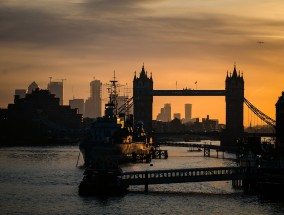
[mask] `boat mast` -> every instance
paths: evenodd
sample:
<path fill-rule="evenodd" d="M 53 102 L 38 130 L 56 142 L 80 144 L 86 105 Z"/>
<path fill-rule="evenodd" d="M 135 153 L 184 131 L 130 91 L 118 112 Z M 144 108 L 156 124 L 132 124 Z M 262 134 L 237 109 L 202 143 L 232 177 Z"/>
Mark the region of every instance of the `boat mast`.
<path fill-rule="evenodd" d="M 110 91 L 110 104 L 111 102 L 114 106 L 114 114 L 117 115 L 118 102 L 117 101 L 118 94 L 117 89 L 117 83 L 118 81 L 116 80 L 115 71 L 114 69 L 114 75 L 113 80 L 110 80 L 110 89 L 109 87 Z"/>

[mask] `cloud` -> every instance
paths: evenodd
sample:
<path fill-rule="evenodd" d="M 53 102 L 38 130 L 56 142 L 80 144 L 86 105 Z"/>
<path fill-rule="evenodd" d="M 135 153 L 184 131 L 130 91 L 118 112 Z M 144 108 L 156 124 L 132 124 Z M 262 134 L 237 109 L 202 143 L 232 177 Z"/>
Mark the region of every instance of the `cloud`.
<path fill-rule="evenodd" d="M 114 0 L 86 0 L 81 3 L 79 3 L 85 11 L 91 12 L 94 16 L 113 17 L 121 16 L 125 17 L 134 16 L 142 16 L 148 14 L 152 11 L 152 10 L 145 6 L 149 5 L 164 2 L 166 1 L 164 0 L 118 0 L 120 1 Z"/>
<path fill-rule="evenodd" d="M 203 44 L 224 44 L 228 45 L 248 38 L 257 35 L 265 33 L 267 28 L 273 31 L 280 29 L 283 24 L 281 21 L 268 22 L 264 20 L 250 19 L 234 16 L 210 14 L 192 14 L 176 17 L 164 15 L 160 16 L 155 16 L 153 11 L 143 6 L 145 3 L 149 4 L 153 1 L 142 1 L 124 0 L 119 1 L 103 0 L 90 0 L 70 5 L 61 13 L 40 7 L 4 6 L 0 7 L 0 43 L 24 43 L 45 48 L 56 48 L 60 49 L 70 47 L 75 49 L 90 48 L 99 51 L 106 51 L 112 49 L 126 50 L 129 49 L 137 49 L 138 43 L 145 47 L 166 48 L 172 44 L 178 46 L 182 44 L 200 46 Z M 259 31 L 261 25 L 264 30 Z M 163 1 L 154 1 L 154 3 Z"/>
<path fill-rule="evenodd" d="M 37 7 L 17 5 L 8 5 L 0 6 L 0 45 L 7 47 L 20 46 L 24 44 L 37 51 L 49 49 L 57 50 L 79 56 L 92 54 L 100 58 L 113 56 L 130 58 L 134 56 L 144 55 L 155 57 L 178 57 L 203 56 L 214 53 L 217 57 L 219 53 L 224 56 L 231 52 L 239 53 L 250 44 L 256 45 L 254 42 L 264 35 L 277 40 L 274 36 L 279 33 L 280 26 L 284 25 L 283 21 L 276 21 L 221 14 L 205 13 L 193 13 L 176 16 L 168 14 L 157 14 L 157 9 L 151 9 L 150 5 L 164 2 L 160 0 L 156 1 L 110 0 L 88 0 L 70 4 L 63 9 L 61 3 L 56 11 L 48 9 L 48 7 Z M 57 7 L 53 3 L 52 8 Z"/>

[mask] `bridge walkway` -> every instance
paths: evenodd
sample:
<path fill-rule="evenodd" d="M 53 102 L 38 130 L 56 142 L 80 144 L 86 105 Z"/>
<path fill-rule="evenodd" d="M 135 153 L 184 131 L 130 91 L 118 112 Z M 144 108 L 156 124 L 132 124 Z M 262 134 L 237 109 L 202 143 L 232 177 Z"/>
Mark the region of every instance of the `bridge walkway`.
<path fill-rule="evenodd" d="M 129 185 L 145 185 L 145 192 L 148 192 L 148 184 L 163 184 L 176 183 L 197 182 L 220 181 L 225 181 L 232 180 L 232 183 L 235 184 L 235 181 L 241 180 L 245 178 L 246 174 L 246 168 L 240 167 L 211 167 L 207 168 L 200 168 L 178 169 L 151 170 L 143 171 L 136 171 L 124 172 L 122 176 L 123 181 Z"/>

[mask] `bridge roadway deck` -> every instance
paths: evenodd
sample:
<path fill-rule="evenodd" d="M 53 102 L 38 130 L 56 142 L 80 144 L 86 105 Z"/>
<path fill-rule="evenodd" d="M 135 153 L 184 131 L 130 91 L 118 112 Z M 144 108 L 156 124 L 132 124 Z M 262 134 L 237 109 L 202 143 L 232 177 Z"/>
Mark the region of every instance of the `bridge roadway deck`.
<path fill-rule="evenodd" d="M 145 191 L 148 184 L 161 184 L 176 183 L 195 182 L 218 181 L 237 180 L 244 179 L 246 174 L 246 168 L 240 167 L 211 167 L 209 168 L 200 168 L 178 169 L 151 170 L 143 171 L 138 171 L 124 172 L 122 178 L 128 185 L 145 185 Z"/>
<path fill-rule="evenodd" d="M 186 89 L 182 90 L 153 90 L 152 93 L 153 96 L 225 96 L 226 92 L 225 90 L 197 90 Z"/>

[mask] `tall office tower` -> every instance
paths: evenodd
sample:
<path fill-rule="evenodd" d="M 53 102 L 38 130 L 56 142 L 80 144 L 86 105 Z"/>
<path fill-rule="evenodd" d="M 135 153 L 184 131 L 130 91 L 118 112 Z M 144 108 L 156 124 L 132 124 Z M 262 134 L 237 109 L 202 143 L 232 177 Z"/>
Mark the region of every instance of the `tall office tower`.
<path fill-rule="evenodd" d="M 185 104 L 185 122 L 187 122 L 191 120 L 192 116 L 192 104 Z"/>
<path fill-rule="evenodd" d="M 94 118 L 100 117 L 101 116 L 102 96 L 102 84 L 100 80 L 94 80 L 90 82 L 90 97 L 86 100 L 85 105 L 85 117 Z"/>
<path fill-rule="evenodd" d="M 78 109 L 78 113 L 83 115 L 84 113 L 84 99 L 71 99 L 73 100 L 69 100 L 69 105 L 70 105 L 72 109 Z"/>
<path fill-rule="evenodd" d="M 90 97 L 96 100 L 97 99 L 101 99 L 102 93 L 102 84 L 100 80 L 94 80 L 90 82 Z"/>
<path fill-rule="evenodd" d="M 160 112 L 157 116 L 156 120 L 159 121 L 164 121 L 164 108 L 162 108 L 161 107 Z"/>
<path fill-rule="evenodd" d="M 157 116 L 157 120 L 160 121 L 167 122 L 171 121 L 171 104 L 164 104 L 164 107 L 160 109 L 160 113 Z"/>
<path fill-rule="evenodd" d="M 21 99 L 24 98 L 25 98 L 27 91 L 26 89 L 15 89 L 15 96 L 19 96 L 17 97 Z"/>
<path fill-rule="evenodd" d="M 164 104 L 164 112 L 165 116 L 164 121 L 169 122 L 167 121 L 171 121 L 171 104 L 167 103 L 169 104 Z"/>
<path fill-rule="evenodd" d="M 55 95 L 55 97 L 60 99 L 60 105 L 63 105 L 63 80 L 62 82 L 58 82 L 50 81 L 50 83 L 48 85 L 48 89 L 50 92 L 50 93 Z"/>

